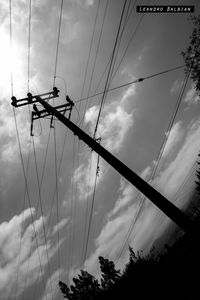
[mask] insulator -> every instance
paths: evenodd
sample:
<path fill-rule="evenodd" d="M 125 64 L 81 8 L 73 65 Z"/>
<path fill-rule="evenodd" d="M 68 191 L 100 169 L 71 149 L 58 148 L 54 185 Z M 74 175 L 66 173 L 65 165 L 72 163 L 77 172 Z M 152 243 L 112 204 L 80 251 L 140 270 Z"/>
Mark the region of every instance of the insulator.
<path fill-rule="evenodd" d="M 31 93 L 27 93 L 28 101 L 30 104 L 32 101 L 32 94 Z"/>
<path fill-rule="evenodd" d="M 15 106 L 15 108 L 17 104 L 17 100 L 15 96 L 12 96 L 11 99 L 12 100 L 11 105 Z"/>
<path fill-rule="evenodd" d="M 53 96 L 56 96 L 54 97 L 58 96 L 59 90 L 55 87 L 53 87 Z"/>

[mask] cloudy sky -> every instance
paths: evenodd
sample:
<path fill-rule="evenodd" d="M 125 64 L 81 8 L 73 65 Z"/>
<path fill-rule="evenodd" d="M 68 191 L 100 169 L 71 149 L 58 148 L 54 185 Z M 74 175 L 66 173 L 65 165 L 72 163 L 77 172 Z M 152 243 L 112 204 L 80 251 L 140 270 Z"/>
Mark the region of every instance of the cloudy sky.
<path fill-rule="evenodd" d="M 48 119 L 34 122 L 34 137 L 30 139 L 30 127 L 29 108 L 25 106 L 15 109 L 17 129 L 14 122 L 13 107 L 9 104 L 12 95 L 11 82 L 11 69 L 13 76 L 13 93 L 18 99 L 25 97 L 28 91 L 34 94 L 38 94 L 52 90 L 56 70 L 55 85 L 60 89 L 60 97 L 55 99 L 55 103 L 65 103 L 65 95 L 68 94 L 75 103 L 71 119 L 92 136 L 95 127 L 102 95 L 80 101 L 78 100 L 103 91 L 123 7 L 124 0 L 64 0 L 62 13 L 57 61 L 56 54 L 61 4 L 61 0 L 12 0 L 11 18 L 12 22 L 11 48 L 10 44 L 10 11 L 9 0 L 0 0 L 0 142 L 0 299 L 60 299 L 57 284 L 59 278 L 66 282 L 81 268 L 86 268 L 90 272 L 98 276 L 98 256 L 103 255 L 113 260 L 120 269 L 127 260 L 127 249 L 129 244 L 136 250 L 149 250 L 156 239 L 161 236 L 169 221 L 153 204 L 143 198 L 141 194 L 105 162 L 100 158 L 94 198 L 94 187 L 97 162 L 97 155 L 56 120 L 52 130 Z M 171 201 L 181 208 L 187 203 L 194 184 L 195 163 L 200 147 L 199 137 L 200 133 L 199 100 L 190 79 L 187 83 L 178 112 L 169 133 L 169 125 L 183 86 L 185 75 L 182 68 L 109 92 L 106 97 L 100 119 L 96 137 L 101 137 L 101 144 L 148 182 L 156 165 L 158 170 L 150 183 Z M 111 88 L 176 67 L 183 65 L 181 52 L 187 48 L 193 25 L 187 20 L 188 14 L 140 14 L 135 12 L 135 4 L 157 4 L 159 1 L 127 1 L 122 22 L 123 31 L 117 45 L 109 88 Z M 199 1 L 191 0 L 172 1 L 162 0 L 158 4 L 186 4 L 195 5 L 195 14 L 199 12 Z M 159 165 L 157 161 L 163 141 L 165 145 Z M 28 55 L 29 59 L 29 85 L 28 82 Z M 19 141 L 22 157 L 19 150 Z"/>

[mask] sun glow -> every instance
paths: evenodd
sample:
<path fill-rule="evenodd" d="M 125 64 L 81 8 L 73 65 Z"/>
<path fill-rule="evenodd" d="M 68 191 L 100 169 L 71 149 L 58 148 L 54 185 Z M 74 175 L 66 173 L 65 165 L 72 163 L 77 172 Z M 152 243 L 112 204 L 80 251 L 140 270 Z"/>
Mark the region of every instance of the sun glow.
<path fill-rule="evenodd" d="M 22 88 L 23 76 L 22 51 L 21 51 L 19 46 L 16 42 L 12 41 L 12 48 L 11 50 L 10 42 L 10 38 L 9 36 L 4 30 L 0 29 L 0 38 L 1 42 L 0 53 L 0 76 L 1 96 L 2 98 L 6 98 L 10 96 L 11 92 L 11 70 L 12 72 L 13 80 L 16 93 L 18 93 Z"/>

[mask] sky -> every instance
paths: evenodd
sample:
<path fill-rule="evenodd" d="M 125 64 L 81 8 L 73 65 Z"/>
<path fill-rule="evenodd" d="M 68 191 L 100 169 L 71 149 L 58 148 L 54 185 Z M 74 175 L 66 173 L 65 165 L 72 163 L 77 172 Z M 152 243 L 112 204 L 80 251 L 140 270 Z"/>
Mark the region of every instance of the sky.
<path fill-rule="evenodd" d="M 34 121 L 34 138 L 30 137 L 30 113 L 32 107 L 25 106 L 13 109 L 11 105 L 12 87 L 14 96 L 18 99 L 26 97 L 28 91 L 34 95 L 52 91 L 54 84 L 60 91 L 60 97 L 49 103 L 53 105 L 64 104 L 66 94 L 74 101 L 75 105 L 72 112 L 71 120 L 93 137 L 102 95 L 79 101 L 104 90 L 109 62 L 113 49 L 124 1 L 120 0 L 64 0 L 62 14 L 59 41 L 58 38 L 61 1 L 45 0 L 11 0 L 12 35 L 10 35 L 10 12 L 9 1 L 0 0 L 0 9 L 0 149 L 0 299 L 55 299 L 61 299 L 57 284 L 59 279 L 69 283 L 82 267 L 94 275 L 99 276 L 98 256 L 102 255 L 114 261 L 117 267 L 122 269 L 128 258 L 128 246 L 131 245 L 135 251 L 143 250 L 147 254 L 153 244 L 163 233 L 170 221 L 166 216 L 101 158 L 94 192 L 97 158 L 95 153 L 55 119 L 54 128 L 50 128 L 50 120 L 44 119 Z M 101 138 L 101 144 L 136 173 L 148 182 L 156 164 L 163 140 L 166 142 L 156 173 L 151 183 L 159 192 L 181 209 L 189 202 L 194 185 L 196 162 L 200 147 L 199 137 L 200 133 L 199 100 L 192 81 L 188 80 L 179 109 L 170 132 L 168 130 L 185 77 L 184 69 L 181 68 L 107 93 L 99 122 L 96 138 Z M 181 52 L 187 49 L 193 24 L 187 20 L 190 14 L 141 14 L 136 12 L 133 1 L 127 1 L 125 12 L 128 11 L 128 16 L 114 62 L 113 72 L 109 87 L 113 88 L 135 80 L 167 70 L 184 64 Z M 195 5 L 195 15 L 199 14 L 199 1 L 191 0 L 172 1 L 162 0 L 159 5 Z M 150 4 L 155 5 L 158 1 L 137 0 L 135 4 L 140 5 Z M 141 203 L 143 203 L 142 209 L 133 228 L 134 221 Z M 11 72 L 14 80 L 11 86 Z M 56 64 L 56 52 L 58 48 L 58 52 Z"/>

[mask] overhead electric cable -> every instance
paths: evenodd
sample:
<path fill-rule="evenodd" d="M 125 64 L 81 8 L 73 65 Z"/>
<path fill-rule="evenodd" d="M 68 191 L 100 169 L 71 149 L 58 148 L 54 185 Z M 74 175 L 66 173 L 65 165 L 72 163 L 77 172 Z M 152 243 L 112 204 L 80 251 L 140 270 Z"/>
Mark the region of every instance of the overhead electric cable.
<path fill-rule="evenodd" d="M 162 143 L 159 151 L 157 160 L 149 181 L 151 183 L 154 178 L 159 164 L 165 148 L 170 133 L 180 106 L 185 90 L 190 74 L 191 68 L 190 69 L 185 76 L 184 82 L 183 82 L 180 93 L 177 100 L 174 110 L 170 119 L 169 126 L 168 124 L 167 135 L 166 133 Z M 126 237 L 117 260 L 118 262 L 125 248 L 127 242 L 140 215 L 142 211 L 145 201 L 146 197 L 144 196 L 142 196 L 142 200 L 140 201 L 138 210 L 135 216 L 134 215 L 134 219 L 129 228 L 128 233 Z"/>
<path fill-rule="evenodd" d="M 30 0 L 29 3 L 29 19 L 28 34 L 28 62 L 27 77 L 28 78 L 27 83 L 28 91 L 29 93 L 29 85 L 30 81 L 29 83 L 30 77 L 30 51 L 31 35 L 31 17 L 32 1 Z"/>
<path fill-rule="evenodd" d="M 120 62 L 119 62 L 117 67 L 115 71 L 114 70 L 113 78 L 112 76 L 111 81 L 113 80 L 116 75 L 116 74 L 120 67 L 122 62 L 123 61 L 126 54 L 130 45 L 138 30 L 145 15 L 145 13 L 143 13 L 140 18 L 137 24 L 135 29 L 132 34 L 129 40 L 122 56 Z M 150 0 L 148 0 L 148 4 L 150 4 Z M 137 2 L 133 3 L 136 4 L 136 3 Z"/>
<path fill-rule="evenodd" d="M 63 5 L 63 0 L 61 0 L 60 14 L 59 21 L 58 31 L 57 42 L 56 50 L 55 65 L 54 72 L 53 83 L 53 87 L 55 86 L 55 82 L 57 70 L 58 57 L 59 47 L 60 38 L 61 26 L 62 19 Z"/>
<path fill-rule="evenodd" d="M 15 295 L 14 298 L 16 300 L 17 294 L 18 285 L 18 281 L 20 265 L 21 254 L 22 242 L 22 232 L 20 232 L 20 238 L 19 253 L 17 265 L 17 266 L 16 283 L 14 295 Z M 28 155 L 26 169 L 26 175 L 28 181 L 29 162 L 30 160 L 30 152 L 31 140 L 29 140 L 29 144 Z M 25 186 L 23 200 L 22 211 L 24 212 L 27 192 L 26 188 Z M 23 217 L 24 215 L 24 213 L 23 214 L 22 216 L 21 227 L 24 221 Z"/>
<path fill-rule="evenodd" d="M 129 1 L 125 17 L 124 18 L 124 23 L 122 27 L 120 34 L 119 32 L 119 37 L 116 49 L 113 60 L 110 76 L 109 81 L 108 87 L 109 87 L 111 82 L 113 78 L 114 67 L 115 67 L 116 62 L 119 51 L 121 44 L 122 39 L 126 26 L 128 22 L 128 13 L 130 6 L 131 1 Z M 137 0 L 135 0 L 134 4 L 133 5 L 133 9 L 135 5 Z"/>
<path fill-rule="evenodd" d="M 44 221 L 44 215 L 42 203 L 41 188 L 42 190 L 42 179 L 40 183 L 39 176 L 38 167 L 36 155 L 36 149 L 34 140 L 34 136 L 32 136 L 33 149 L 34 155 L 34 160 L 36 173 L 38 192 L 38 201 L 36 207 L 36 218 L 39 206 L 40 205 L 41 214 L 42 218 L 42 224 L 44 236 L 46 253 L 47 257 L 47 261 L 49 277 L 51 276 L 51 270 L 50 266 L 48 250 L 47 245 L 47 238 L 45 226 Z M 29 94 L 30 82 L 30 57 L 31 37 L 31 21 L 32 15 L 31 11 L 32 7 L 32 1 L 30 0 L 29 3 L 29 22 L 28 27 L 29 25 L 28 34 L 28 68 L 27 77 L 28 77 L 27 84 L 27 88 Z M 50 281 L 51 294 L 52 300 L 53 300 L 53 293 L 52 284 Z M 29 117 L 31 118 L 30 106 L 28 107 L 29 111 Z"/>
<path fill-rule="evenodd" d="M 88 54 L 86 66 L 84 76 L 83 83 L 81 91 L 81 99 L 83 96 L 88 71 L 89 65 L 92 49 L 94 39 L 96 28 L 97 21 L 99 12 L 100 4 L 100 0 L 98 0 L 98 4 L 96 12 L 95 19 L 93 27 L 92 35 L 90 43 L 89 52 Z M 78 142 L 78 149 L 77 154 L 78 152 L 77 162 L 77 166 L 79 166 L 80 145 L 80 139 Z M 75 232 L 75 228 L 73 228 L 72 237 L 72 249 L 73 251 L 73 247 L 75 236 L 74 238 Z M 76 200 L 77 187 L 77 181 L 75 184 L 75 198 Z M 80 103 L 78 108 L 80 112 L 81 107 L 81 103 Z M 85 112 L 87 105 L 87 101 L 84 109 L 84 114 Z M 84 115 L 83 113 L 83 118 L 81 119 L 80 124 L 81 124 L 84 117 Z M 74 213 L 74 220 L 76 215 L 76 210 Z M 76 209 L 76 201 L 75 202 L 75 211 Z M 91 82 L 93 74 L 91 77 L 90 82 Z M 75 154 L 76 153 L 73 153 L 73 159 Z M 93 70 L 94 68 L 95 62 L 93 65 Z M 74 166 L 75 168 L 75 164 L 74 162 Z M 107 8 L 107 3 L 106 6 Z M 100 43 L 100 38 L 99 41 Z M 97 48 L 98 50 L 98 45 Z M 75 139 L 74 142 L 75 144 Z M 108 0 L 107 1 L 108 3 Z M 105 12 L 104 13 L 105 15 Z M 103 22 L 104 24 L 104 21 Z M 102 32 L 102 29 L 101 30 Z M 101 36 L 101 33 L 100 34 Z M 97 50 L 96 51 L 97 53 Z M 78 169 L 77 170 L 78 172 Z M 72 207 L 73 209 L 73 206 Z M 73 213 L 73 210 L 72 211 Z"/>
<path fill-rule="evenodd" d="M 156 73 L 155 74 L 144 77 L 139 78 L 124 84 L 111 88 L 109 88 L 106 92 L 110 92 L 127 86 L 144 81 L 144 80 L 159 76 L 166 73 L 180 69 L 185 67 L 185 65 L 181 65 L 181 66 L 174 67 L 164 71 Z M 97 96 L 101 95 L 105 92 L 98 92 L 90 96 L 82 98 L 74 102 L 76 103 L 87 100 L 89 98 L 93 98 Z"/>
<path fill-rule="evenodd" d="M 39 247 L 37 239 L 37 235 L 36 233 L 34 220 L 33 215 L 31 208 L 31 203 L 29 191 L 28 186 L 27 177 L 26 179 L 25 168 L 22 153 L 21 145 L 19 137 L 19 133 L 17 123 L 15 111 L 13 106 L 13 111 L 15 126 L 17 134 L 17 139 L 19 147 L 20 157 L 23 173 L 25 184 L 27 190 L 27 194 L 29 205 L 31 212 L 31 218 L 34 232 L 37 248 L 38 255 L 40 267 L 41 275 L 42 273 L 42 267 L 41 260 L 39 252 Z M 45 287 L 44 277 L 43 279 L 44 289 Z"/>
<path fill-rule="evenodd" d="M 89 94 L 91 90 L 92 83 L 94 72 L 96 65 L 97 58 L 99 51 L 100 44 L 102 36 L 104 24 L 105 23 L 105 19 L 107 11 L 108 4 L 108 0 L 106 2 L 106 3 L 104 11 L 103 18 L 102 22 L 99 36 L 96 50 L 95 55 L 93 66 L 90 78 L 89 86 L 87 96 L 88 97 L 84 108 L 83 116 L 81 120 L 80 125 L 82 125 L 82 120 L 83 122 L 85 114 L 88 104 Z M 100 1 L 99 2 L 100 4 Z"/>
<path fill-rule="evenodd" d="M 53 126 L 52 126 L 54 130 L 54 156 L 55 172 L 55 176 L 56 194 L 56 216 L 57 222 L 59 225 L 59 213 L 58 194 L 58 176 L 57 171 L 58 173 L 57 166 L 57 155 L 56 136 L 56 130 L 55 121 L 52 115 L 51 123 L 55 125 Z M 55 86 L 56 75 L 57 71 L 58 57 L 59 47 L 61 28 L 62 19 L 63 5 L 63 0 L 61 0 L 60 13 L 58 30 L 57 43 L 56 51 L 55 66 L 54 70 L 53 87 Z M 60 247 L 58 247 L 58 258 L 59 276 L 59 281 L 61 276 L 60 271 Z M 59 226 L 58 228 L 57 235 L 58 241 L 58 245 L 60 245 L 60 237 Z M 53 106 L 55 106 L 54 101 L 54 97 L 53 100 Z M 60 298 L 60 292 L 59 294 L 59 300 Z"/>
<path fill-rule="evenodd" d="M 92 36 L 91 38 L 89 50 L 87 60 L 85 71 L 84 75 L 82 88 L 81 91 L 81 99 L 83 96 L 84 91 L 87 75 L 90 59 L 92 48 L 94 37 L 95 32 L 96 28 L 97 21 L 99 10 L 100 4 L 100 0 L 98 0 L 98 4 L 96 12 L 95 19 L 93 27 Z M 81 105 L 80 104 L 78 108 L 79 110 L 81 109 Z"/>
<path fill-rule="evenodd" d="M 91 153 L 89 167 L 89 173 L 87 186 L 87 190 L 86 207 L 86 211 L 84 221 L 84 227 L 83 225 L 84 232 L 83 237 L 82 254 L 82 265 L 84 268 L 84 264 L 85 258 L 84 260 L 85 246 L 86 235 L 87 227 L 87 220 L 89 205 L 90 188 L 91 176 L 92 160 L 92 151 Z"/>
<path fill-rule="evenodd" d="M 19 149 L 20 158 L 25 184 L 30 209 L 31 215 L 32 224 L 34 232 L 36 242 L 37 246 L 37 251 L 39 260 L 40 270 L 42 275 L 42 267 L 40 255 L 39 251 L 38 246 L 37 236 L 35 226 L 33 215 L 31 208 L 31 203 L 30 196 L 29 192 L 27 179 L 26 174 L 25 167 L 23 159 L 21 145 L 19 136 L 19 132 L 18 128 L 16 115 L 14 107 L 13 106 L 13 110 L 14 122 L 17 136 L 17 140 Z M 13 98 L 13 89 L 14 91 L 13 84 L 13 80 L 12 61 L 12 4 L 11 0 L 10 1 L 10 8 L 9 6 L 10 14 L 10 39 L 11 65 L 11 94 Z M 44 289 L 45 287 L 44 277 L 43 279 Z"/>
<path fill-rule="evenodd" d="M 96 137 L 96 133 L 98 128 L 99 121 L 102 109 L 103 109 L 104 103 L 106 98 L 107 92 L 110 76 L 111 71 L 114 57 L 117 44 L 121 27 L 122 22 L 126 5 L 127 1 L 128 0 L 125 0 L 123 6 L 121 15 L 116 36 L 114 45 L 113 49 L 110 63 L 109 68 L 105 85 L 103 95 L 101 101 L 99 110 L 97 118 L 95 127 L 93 136 L 94 138 Z"/>
<path fill-rule="evenodd" d="M 137 25 L 136 24 L 136 28 L 131 37 L 127 45 L 127 47 L 126 47 L 121 59 L 116 69 L 114 74 L 111 79 L 111 81 L 113 80 L 123 60 L 130 45 L 134 37 L 137 32 L 143 18 L 143 14 L 140 19 Z M 106 71 L 110 63 L 111 57 L 110 57 L 102 74 L 99 80 L 99 82 L 96 88 L 94 93 L 96 93 L 96 92 L 98 89 L 100 85 Z M 129 15 L 126 21 L 125 28 L 131 15 L 133 9 L 136 3 L 135 1 L 133 5 L 133 6 Z M 150 0 L 149 1 L 150 3 Z"/>
<path fill-rule="evenodd" d="M 112 79 L 114 78 L 119 68 L 120 67 L 123 60 L 127 52 L 130 45 L 138 30 L 144 17 L 144 13 L 143 13 L 137 25 L 136 26 L 136 27 L 129 40 L 122 56 L 115 71 L 114 72 Z"/>
<path fill-rule="evenodd" d="M 68 279 L 70 282 L 70 264 L 72 260 L 73 262 L 73 257 L 72 253 L 74 241 L 75 222 L 75 215 L 73 218 L 74 210 L 74 203 L 76 200 L 74 196 L 74 178 L 72 178 L 71 183 L 71 195 L 70 204 L 71 218 L 72 218 L 70 231 L 69 238 L 69 247 L 66 264 L 68 267 L 69 272 L 68 275 Z M 75 135 L 73 138 L 73 148 L 72 169 L 72 173 L 74 177 L 75 167 Z M 74 222 L 74 226 L 73 224 Z"/>
<path fill-rule="evenodd" d="M 91 210 L 90 209 L 89 223 L 87 233 L 87 235 L 85 249 L 84 254 L 83 263 L 83 265 L 86 259 L 87 253 L 87 252 L 89 241 L 91 227 L 93 211 L 94 209 L 95 194 L 96 192 L 97 180 L 99 172 L 99 161 L 100 157 L 98 154 L 97 161 L 96 172 L 94 186 L 92 199 Z"/>
<path fill-rule="evenodd" d="M 28 20 L 29 18 L 28 25 L 28 61 L 27 66 L 28 64 L 27 73 L 27 79 L 28 77 L 27 84 L 27 89 L 29 93 L 29 85 L 30 67 L 30 37 L 31 19 L 31 0 L 29 2 L 29 15 Z M 17 290 L 18 282 L 19 270 L 20 258 L 21 254 L 21 250 L 22 244 L 21 245 L 22 239 L 22 234 L 20 231 L 20 242 L 19 253 L 17 269 L 16 283 L 15 296 L 15 300 L 16 300 Z M 26 173 L 26 177 L 28 178 L 29 165 L 30 153 L 31 137 L 29 137 L 29 145 L 27 162 Z M 26 192 L 26 187 L 25 187 L 23 203 L 23 207 L 22 210 L 23 212 L 25 208 Z M 23 223 L 23 218 L 22 216 L 21 227 Z"/>
<path fill-rule="evenodd" d="M 42 218 L 42 224 L 44 236 L 45 244 L 46 253 L 47 257 L 47 263 L 48 267 L 49 277 L 51 277 L 51 269 L 50 265 L 48 249 L 47 244 L 47 236 L 44 221 L 44 214 L 42 202 L 41 187 L 39 176 L 37 160 L 36 153 L 34 138 L 33 136 L 32 139 L 33 147 L 34 157 L 36 173 L 37 182 L 38 190 L 39 195 L 38 202 L 40 205 L 41 214 Z M 52 300 L 53 300 L 53 291 L 52 284 L 50 281 L 51 296 Z M 38 204 L 37 205 L 38 207 Z"/>

